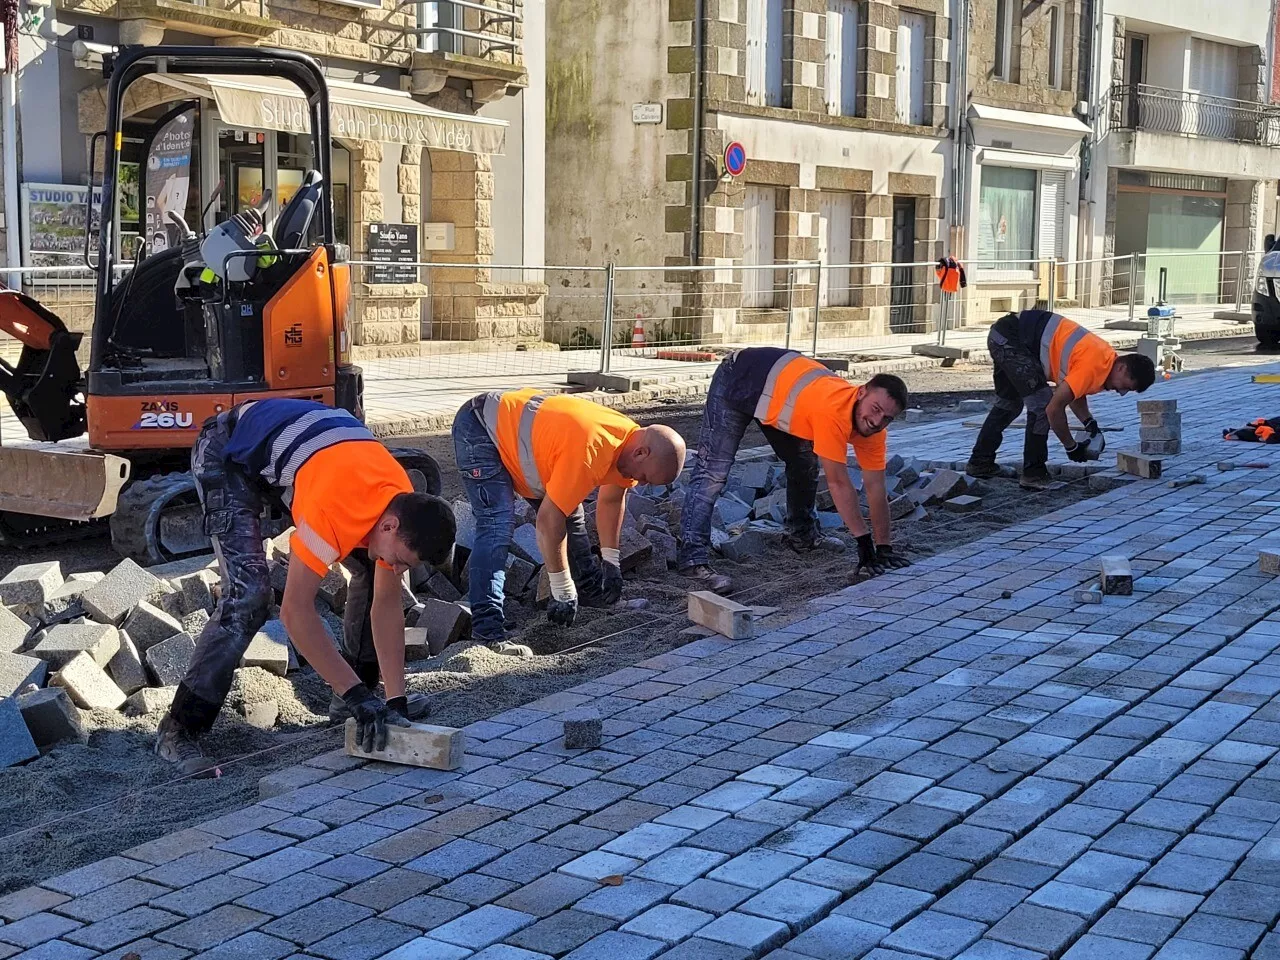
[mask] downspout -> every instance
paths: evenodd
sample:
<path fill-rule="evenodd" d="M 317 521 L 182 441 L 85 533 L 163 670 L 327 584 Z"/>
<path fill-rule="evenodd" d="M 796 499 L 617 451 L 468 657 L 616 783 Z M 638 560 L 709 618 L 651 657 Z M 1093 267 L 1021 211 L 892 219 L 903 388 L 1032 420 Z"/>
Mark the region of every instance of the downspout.
<path fill-rule="evenodd" d="M 6 267 L 11 269 L 21 266 L 20 228 L 17 143 L 17 75 L 15 70 L 6 70 L 0 78 L 0 94 L 3 98 L 3 127 L 0 133 L 3 139 L 4 213 Z M 4 285 L 16 289 L 21 288 L 21 276 L 9 273 L 3 276 Z"/>
<path fill-rule="evenodd" d="M 963 239 L 965 216 L 964 198 L 965 192 L 964 186 L 967 174 L 967 153 L 964 134 L 966 122 L 968 61 L 967 50 L 969 35 L 969 0 L 956 0 L 956 48 L 952 62 L 955 68 L 952 89 L 952 149 L 951 246 L 950 255 L 964 255 L 964 249 L 956 250 Z"/>
<path fill-rule="evenodd" d="M 1077 247 L 1077 260 L 1094 260 L 1097 239 L 1092 216 L 1094 202 L 1091 198 L 1094 178 L 1097 174 L 1097 150 L 1101 135 L 1102 118 L 1109 107 L 1109 96 L 1104 100 L 1100 87 L 1102 55 L 1102 41 L 1104 22 L 1104 0 L 1093 0 L 1090 4 L 1092 43 L 1088 81 L 1084 91 L 1089 107 L 1088 121 L 1091 129 L 1083 145 L 1088 152 L 1087 176 L 1081 178 L 1078 219 L 1080 223 L 1085 225 L 1083 229 L 1078 228 Z"/>
<path fill-rule="evenodd" d="M 705 0 L 695 0 L 692 39 L 694 53 L 693 80 L 692 159 L 690 196 L 691 210 L 689 248 L 689 262 L 691 266 L 699 265 L 701 258 L 702 160 L 704 111 L 704 28 Z"/>

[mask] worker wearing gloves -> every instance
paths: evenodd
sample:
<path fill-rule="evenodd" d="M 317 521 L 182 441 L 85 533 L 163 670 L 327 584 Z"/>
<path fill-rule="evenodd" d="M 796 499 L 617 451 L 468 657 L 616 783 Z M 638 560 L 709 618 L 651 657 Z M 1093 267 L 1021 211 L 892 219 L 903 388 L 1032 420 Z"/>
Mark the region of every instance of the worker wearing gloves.
<path fill-rule="evenodd" d="M 199 749 L 198 738 L 213 726 L 247 646 L 266 620 L 272 594 L 260 518 L 269 497 L 289 506 L 295 526 L 280 616 L 296 649 L 333 689 L 357 724 L 357 738 L 368 749 L 383 749 L 388 725 L 408 724 L 404 671 L 404 620 L 400 576 L 418 563 L 441 563 L 452 551 L 456 524 L 450 507 L 443 499 L 414 491 L 407 473 L 380 442 L 350 413 L 305 400 L 271 399 L 247 402 L 207 420 L 192 451 L 192 469 L 204 516 L 204 531 L 211 537 L 223 583 L 217 609 L 199 638 L 191 664 L 158 731 L 156 753 L 188 775 L 205 775 L 216 765 Z M 345 653 L 336 648 L 315 608 L 318 587 L 332 564 L 357 551 L 364 551 L 374 566 L 369 631 L 347 628 Z M 380 671 L 388 700 L 375 696 Z"/>
<path fill-rule="evenodd" d="M 536 508 L 537 541 L 551 584 L 546 617 L 557 625 L 573 625 L 579 604 L 604 607 L 619 601 L 623 589 L 619 550 L 627 489 L 637 483 L 662 484 L 672 483 L 682 470 L 686 450 L 682 438 L 671 428 L 659 425 L 642 428 L 624 416 L 588 400 L 567 395 L 541 395 L 532 389 L 513 392 L 482 394 L 465 403 L 456 416 L 452 429 L 457 463 L 477 523 L 469 564 L 469 597 L 472 609 L 472 637 L 496 652 L 525 659 L 533 655 L 530 647 L 506 641 L 504 621 L 505 566 L 514 525 L 514 498 L 518 493 Z M 594 558 L 582 503 L 598 486 L 597 526 L 602 564 Z"/>
<path fill-rule="evenodd" d="M 709 388 L 696 464 L 682 514 L 679 568 L 686 576 L 710 590 L 726 592 L 732 581 L 709 567 L 712 510 L 727 481 L 737 452 L 750 422 L 757 420 L 767 441 L 785 464 L 788 508 L 786 543 L 799 552 L 821 547 L 844 548 L 838 539 L 821 536 L 816 510 L 820 463 L 837 511 L 859 544 L 856 571 L 874 575 L 909 565 L 906 559 L 893 551 L 885 475 L 887 426 L 909 403 L 905 383 L 895 376 L 880 374 L 860 386 L 851 384 L 818 362 L 793 351 L 765 347 L 741 349 L 721 362 Z M 847 449 L 851 443 L 862 471 L 871 518 L 871 530 L 862 516 L 857 492 L 847 469 Z"/>
<path fill-rule="evenodd" d="M 1006 315 L 994 323 L 988 336 L 997 399 L 980 430 L 966 468 L 968 475 L 981 478 L 996 476 L 1000 472 L 995 459 L 1005 430 L 1026 406 L 1027 417 L 1020 485 L 1027 490 L 1046 490 L 1051 480 L 1047 467 L 1049 431 L 1054 431 L 1073 463 L 1089 460 L 1087 441 L 1080 444 L 1072 434 L 1065 414 L 1069 407 L 1092 438 L 1101 432 L 1086 398 L 1105 389 L 1124 395 L 1130 391 L 1145 392 L 1155 381 L 1155 368 L 1151 359 L 1139 354 L 1120 356 L 1105 340 L 1064 316 L 1044 310 L 1027 310 Z"/>

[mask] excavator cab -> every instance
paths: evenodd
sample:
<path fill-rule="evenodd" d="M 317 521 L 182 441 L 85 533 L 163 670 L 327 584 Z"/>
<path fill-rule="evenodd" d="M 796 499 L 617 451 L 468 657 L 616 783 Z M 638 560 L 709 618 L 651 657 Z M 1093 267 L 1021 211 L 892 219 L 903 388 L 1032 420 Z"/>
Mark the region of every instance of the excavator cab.
<path fill-rule="evenodd" d="M 86 217 L 86 262 L 96 273 L 94 315 L 85 370 L 76 358 L 82 339 L 36 300 L 17 290 L 0 291 L 0 328 L 23 344 L 17 365 L 0 361 L 0 386 L 32 443 L 0 445 L 0 543 L 47 538 L 48 518 L 82 522 L 110 515 L 114 543 L 122 554 L 155 563 L 207 549 L 187 462 L 190 448 L 205 420 L 247 399 L 279 396 L 312 399 L 363 415 L 361 370 L 350 363 L 347 321 L 351 288 L 347 249 L 334 242 L 329 95 L 321 65 L 304 53 L 258 48 L 164 46 L 122 48 L 103 64 L 108 78 L 101 217 Z M 212 75 L 265 77 L 291 84 L 301 94 L 314 164 L 274 218 L 268 195 L 214 225 L 203 216 L 224 185 L 203 201 L 193 224 L 178 209 L 165 213 L 165 235 L 141 238 L 132 257 L 121 240 L 120 204 L 125 111 L 133 86 L 143 81 L 176 85 Z M 88 435 L 75 454 L 51 445 Z M 178 115 L 176 109 L 155 120 L 157 130 Z M 432 464 L 416 468 L 434 476 L 438 488 L 438 469 Z"/>

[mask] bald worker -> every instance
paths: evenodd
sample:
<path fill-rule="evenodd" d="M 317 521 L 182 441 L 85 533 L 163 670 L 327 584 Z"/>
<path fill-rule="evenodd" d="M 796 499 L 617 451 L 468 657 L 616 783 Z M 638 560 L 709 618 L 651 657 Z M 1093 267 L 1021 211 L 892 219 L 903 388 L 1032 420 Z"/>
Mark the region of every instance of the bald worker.
<path fill-rule="evenodd" d="M 531 658 L 531 648 L 507 641 L 503 611 L 506 561 L 514 525 L 514 496 L 521 495 L 536 508 L 537 543 L 549 575 L 551 594 L 546 615 L 551 622 L 566 626 L 574 623 L 579 603 L 597 608 L 612 605 L 621 598 L 620 542 L 627 490 L 638 483 L 669 484 L 682 471 L 686 452 L 682 437 L 668 426 L 642 427 L 620 414 L 583 398 L 566 395 L 545 395 L 531 390 L 482 394 L 466 402 L 457 414 L 452 429 L 457 463 L 477 523 L 469 570 L 469 597 L 473 615 L 472 638 L 501 654 Z M 602 563 L 596 560 L 587 531 L 583 501 L 598 487 L 596 522 Z"/>

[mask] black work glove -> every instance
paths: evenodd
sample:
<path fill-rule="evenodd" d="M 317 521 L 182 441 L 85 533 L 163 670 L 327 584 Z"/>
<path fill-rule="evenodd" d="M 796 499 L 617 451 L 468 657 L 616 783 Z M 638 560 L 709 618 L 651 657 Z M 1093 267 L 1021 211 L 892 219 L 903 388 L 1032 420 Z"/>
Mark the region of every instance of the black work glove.
<path fill-rule="evenodd" d="M 876 549 L 877 559 L 880 566 L 889 570 L 900 569 L 910 566 L 910 562 L 905 556 L 895 553 L 892 545 L 878 545 Z"/>
<path fill-rule="evenodd" d="M 576 597 L 569 600 L 559 600 L 553 597 L 548 600 L 547 617 L 551 623 L 562 626 L 572 626 L 575 621 L 578 609 L 578 601 Z"/>
<path fill-rule="evenodd" d="M 1072 462 L 1079 463 L 1084 463 L 1088 462 L 1088 458 L 1086 444 L 1078 443 L 1066 451 L 1069 458 Z"/>
<path fill-rule="evenodd" d="M 387 708 L 406 720 L 405 725 L 409 725 L 410 721 L 408 720 L 409 712 L 407 694 L 393 698 L 389 698 L 386 702 Z M 389 717 L 387 722 L 392 723 Z"/>
<path fill-rule="evenodd" d="M 623 587 L 623 578 L 621 568 L 605 561 L 603 565 L 602 582 L 602 595 L 604 602 L 608 605 L 616 604 L 621 599 Z"/>
<path fill-rule="evenodd" d="M 380 752 L 387 747 L 387 723 L 397 726 L 408 726 L 409 722 L 403 715 L 393 710 L 371 692 L 365 684 L 358 683 L 341 696 L 356 720 L 356 743 L 366 752 Z"/>
<path fill-rule="evenodd" d="M 886 571 L 880 559 L 878 550 L 874 542 L 872 534 L 868 533 L 856 538 L 858 549 L 858 559 L 854 575 L 865 572 L 872 577 L 881 575 Z"/>
<path fill-rule="evenodd" d="M 1102 431 L 1095 418 L 1091 418 L 1082 425 L 1087 433 L 1092 437 L 1097 435 Z"/>

